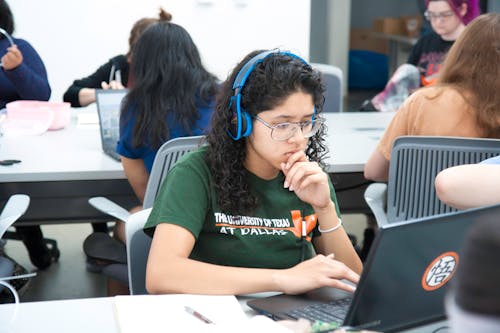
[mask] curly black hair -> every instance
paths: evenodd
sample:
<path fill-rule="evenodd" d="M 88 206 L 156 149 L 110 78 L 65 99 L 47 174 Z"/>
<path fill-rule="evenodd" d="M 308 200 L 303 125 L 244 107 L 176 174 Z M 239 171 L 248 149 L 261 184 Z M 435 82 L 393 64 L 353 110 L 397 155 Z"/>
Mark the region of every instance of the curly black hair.
<path fill-rule="evenodd" d="M 257 199 L 251 194 L 247 178 L 247 172 L 244 166 L 246 155 L 246 138 L 235 141 L 228 134 L 231 121 L 234 116 L 230 103 L 230 99 L 233 94 L 232 86 L 238 72 L 250 59 L 265 50 L 251 52 L 239 63 L 225 82 L 216 99 L 216 107 L 211 119 L 211 129 L 207 137 L 208 146 L 207 150 L 206 161 L 211 171 L 217 195 L 218 204 L 221 209 L 234 215 L 241 215 L 251 213 L 258 204 Z M 301 60 L 283 53 L 277 52 L 270 56 L 266 57 L 261 63 L 257 64 L 249 76 L 241 92 L 241 107 L 252 116 L 266 110 L 272 109 L 280 105 L 292 94 L 296 92 L 304 92 L 312 96 L 316 110 L 316 118 L 322 110 L 324 102 L 324 86 L 322 82 L 320 73 Z M 319 132 L 309 140 L 306 150 L 306 154 L 310 161 L 315 161 L 322 165 L 322 160 L 327 153 L 327 149 L 324 143 L 324 135 L 326 130 L 323 126 Z"/>

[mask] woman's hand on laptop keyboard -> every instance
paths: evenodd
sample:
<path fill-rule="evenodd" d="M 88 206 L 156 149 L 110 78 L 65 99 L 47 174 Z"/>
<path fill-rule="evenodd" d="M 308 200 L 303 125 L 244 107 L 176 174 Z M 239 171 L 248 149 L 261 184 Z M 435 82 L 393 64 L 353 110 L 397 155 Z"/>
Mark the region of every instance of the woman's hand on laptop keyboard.
<path fill-rule="evenodd" d="M 350 292 L 354 292 L 355 288 L 352 285 L 342 281 L 344 279 L 353 283 L 357 284 L 359 280 L 359 275 L 341 262 L 334 259 L 334 254 L 327 255 L 329 256 L 318 255 L 291 268 L 279 271 L 273 276 L 281 291 L 287 294 L 298 294 L 322 287 L 332 287 Z"/>

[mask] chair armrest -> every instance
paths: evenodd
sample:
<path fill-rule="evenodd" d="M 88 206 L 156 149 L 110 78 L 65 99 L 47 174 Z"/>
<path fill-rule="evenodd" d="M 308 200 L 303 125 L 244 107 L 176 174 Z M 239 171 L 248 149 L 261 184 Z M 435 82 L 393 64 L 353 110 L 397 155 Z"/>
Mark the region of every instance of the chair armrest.
<path fill-rule="evenodd" d="M 17 194 L 10 197 L 0 215 L 0 239 L 9 227 L 18 219 L 25 213 L 29 205 L 30 200 L 29 196 L 22 194 Z"/>
<path fill-rule="evenodd" d="M 130 213 L 125 209 L 114 202 L 104 197 L 93 197 L 88 200 L 89 204 L 98 210 L 102 212 L 118 219 L 125 222 L 129 219 Z"/>
<path fill-rule="evenodd" d="M 387 184 L 383 183 L 371 183 L 366 189 L 364 193 L 364 197 L 366 202 L 370 208 L 376 219 L 378 226 L 380 227 L 388 223 L 387 216 L 385 210 L 387 199 Z"/>

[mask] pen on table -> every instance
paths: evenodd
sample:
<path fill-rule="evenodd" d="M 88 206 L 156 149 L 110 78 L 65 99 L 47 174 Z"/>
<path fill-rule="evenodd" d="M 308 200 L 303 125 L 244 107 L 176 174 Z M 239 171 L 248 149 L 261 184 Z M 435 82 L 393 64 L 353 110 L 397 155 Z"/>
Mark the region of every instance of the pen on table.
<path fill-rule="evenodd" d="M 120 70 L 116 70 L 115 75 L 115 80 L 120 84 L 122 84 L 121 73 L 121 71 Z"/>
<path fill-rule="evenodd" d="M 115 65 L 113 64 L 111 68 L 109 77 L 108 84 L 114 79 L 115 71 Z"/>
<path fill-rule="evenodd" d="M 341 332 L 361 332 L 361 329 L 360 329 L 356 327 L 348 326 L 342 326 L 339 328 Z"/>
<path fill-rule="evenodd" d="M 188 306 L 185 306 L 185 311 L 202 321 L 208 324 L 215 324 L 215 323 L 211 321 L 211 320 L 204 316 L 200 313 Z"/>

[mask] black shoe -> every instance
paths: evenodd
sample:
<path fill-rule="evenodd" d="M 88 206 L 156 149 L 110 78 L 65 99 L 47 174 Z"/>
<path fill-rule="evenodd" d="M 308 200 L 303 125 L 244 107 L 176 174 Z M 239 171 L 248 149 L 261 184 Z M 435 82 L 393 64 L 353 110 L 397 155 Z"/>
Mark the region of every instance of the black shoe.
<path fill-rule="evenodd" d="M 372 104 L 371 100 L 365 100 L 359 108 L 358 111 L 363 112 L 373 111 L 377 111 L 377 110 L 373 104 Z"/>
<path fill-rule="evenodd" d="M 83 249 L 88 258 L 96 260 L 102 264 L 109 263 L 116 263 L 127 264 L 127 257 L 125 244 L 107 234 L 99 232 L 90 234 L 84 241 L 83 244 Z"/>
<path fill-rule="evenodd" d="M 57 247 L 57 242 L 53 241 L 48 241 L 44 239 L 40 226 L 21 226 L 16 228 L 16 230 L 20 236 L 28 251 L 30 260 L 34 266 L 41 270 L 43 270 L 49 267 L 53 261 L 57 261 L 59 257 L 60 253 Z"/>

